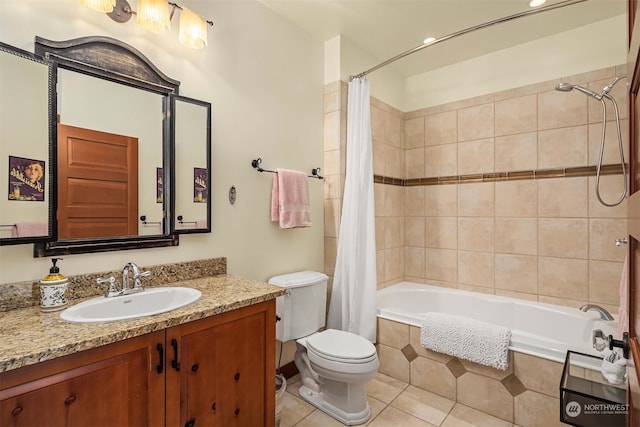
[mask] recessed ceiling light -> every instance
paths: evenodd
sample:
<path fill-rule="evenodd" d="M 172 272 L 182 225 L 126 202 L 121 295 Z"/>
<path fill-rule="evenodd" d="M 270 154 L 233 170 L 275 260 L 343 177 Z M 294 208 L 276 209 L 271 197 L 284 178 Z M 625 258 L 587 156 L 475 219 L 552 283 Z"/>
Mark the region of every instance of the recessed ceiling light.
<path fill-rule="evenodd" d="M 532 7 L 536 7 L 540 6 L 546 2 L 546 0 L 532 0 L 529 2 L 529 6 Z"/>
<path fill-rule="evenodd" d="M 429 44 L 434 42 L 435 40 L 436 42 L 436 38 L 432 37 L 428 37 L 423 40 L 423 44 Z"/>

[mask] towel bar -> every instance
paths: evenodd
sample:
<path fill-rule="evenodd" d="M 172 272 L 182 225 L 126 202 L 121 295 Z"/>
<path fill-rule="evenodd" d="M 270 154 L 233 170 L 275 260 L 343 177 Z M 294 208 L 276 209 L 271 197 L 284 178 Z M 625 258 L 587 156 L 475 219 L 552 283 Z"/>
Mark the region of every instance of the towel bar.
<path fill-rule="evenodd" d="M 259 172 L 278 173 L 276 172 L 277 171 L 264 169 L 260 166 L 262 162 L 262 158 L 260 158 L 252 160 L 251 164 L 253 168 L 257 169 L 258 173 Z M 325 178 L 324 177 L 320 175 L 321 169 L 320 167 L 316 168 L 315 168 L 311 170 L 312 175 L 308 175 L 309 178 L 316 178 L 321 180 Z"/>

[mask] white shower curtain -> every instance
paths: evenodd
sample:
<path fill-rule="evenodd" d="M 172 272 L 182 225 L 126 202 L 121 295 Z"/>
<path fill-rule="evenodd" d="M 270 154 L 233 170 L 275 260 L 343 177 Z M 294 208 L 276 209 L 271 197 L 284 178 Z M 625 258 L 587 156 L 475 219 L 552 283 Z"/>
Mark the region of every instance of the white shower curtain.
<path fill-rule="evenodd" d="M 377 279 L 376 272 L 374 197 L 370 108 L 370 92 L 369 81 L 362 79 L 352 79 L 349 84 L 348 95 L 346 170 L 346 175 L 338 244 L 337 256 L 328 321 L 329 328 L 353 332 L 375 343 L 376 337 L 376 313 L 375 300 Z"/>

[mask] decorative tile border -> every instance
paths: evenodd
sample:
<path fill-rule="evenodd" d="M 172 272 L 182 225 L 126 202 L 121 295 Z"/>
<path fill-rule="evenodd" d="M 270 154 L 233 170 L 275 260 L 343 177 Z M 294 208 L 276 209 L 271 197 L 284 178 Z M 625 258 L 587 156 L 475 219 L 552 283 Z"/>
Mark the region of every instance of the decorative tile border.
<path fill-rule="evenodd" d="M 583 166 L 577 167 L 533 170 L 506 172 L 499 172 L 478 174 L 446 176 L 426 178 L 421 178 L 403 179 L 383 176 L 374 174 L 374 183 L 398 186 L 419 186 L 453 184 L 523 180 L 532 180 L 554 178 L 566 178 L 596 176 L 596 166 Z M 610 164 L 601 166 L 601 175 L 613 175 L 622 174 L 622 168 L 620 164 Z M 625 165 L 628 171 L 628 165 Z"/>

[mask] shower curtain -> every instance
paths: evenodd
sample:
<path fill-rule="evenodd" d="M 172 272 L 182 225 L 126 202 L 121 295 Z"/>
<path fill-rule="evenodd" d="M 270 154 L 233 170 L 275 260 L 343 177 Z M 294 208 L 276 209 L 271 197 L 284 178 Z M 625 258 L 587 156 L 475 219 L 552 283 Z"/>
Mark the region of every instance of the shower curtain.
<path fill-rule="evenodd" d="M 377 279 L 376 274 L 376 259 L 373 174 L 370 108 L 370 92 L 369 81 L 362 79 L 352 79 L 349 84 L 348 94 L 346 172 L 345 184 L 336 263 L 328 320 L 329 328 L 353 332 L 375 343 L 376 336 L 376 313 L 375 300 Z"/>

